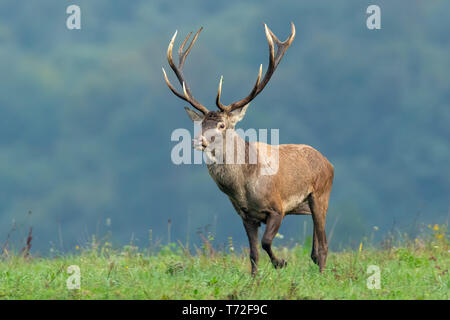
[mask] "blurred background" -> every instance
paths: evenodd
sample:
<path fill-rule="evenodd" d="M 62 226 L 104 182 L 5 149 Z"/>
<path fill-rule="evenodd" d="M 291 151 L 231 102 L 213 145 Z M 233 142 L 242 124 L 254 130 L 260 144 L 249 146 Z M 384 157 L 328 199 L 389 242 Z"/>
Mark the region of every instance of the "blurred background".
<path fill-rule="evenodd" d="M 185 74 L 197 99 L 213 110 L 219 77 L 224 76 L 222 102 L 229 103 L 246 96 L 254 83 L 259 65 L 267 68 L 268 52 L 263 23 L 267 23 L 277 36 L 284 40 L 290 32 L 290 20 L 296 24 L 297 35 L 266 89 L 254 100 L 239 128 L 280 129 L 280 143 L 305 143 L 320 150 L 335 166 L 335 179 L 328 216 L 327 226 L 331 248 L 338 249 L 358 245 L 365 236 L 380 240 L 393 229 L 414 234 L 421 224 L 448 222 L 450 195 L 450 5 L 450 1 L 253 1 L 231 0 L 224 2 L 197 0 L 187 3 L 162 0 L 105 1 L 32 1 L 25 5 L 13 0 L 2 0 L 0 4 L 0 246 L 8 239 L 19 248 L 33 226 L 33 250 L 44 255 L 50 250 L 71 251 L 89 241 L 94 234 L 100 237 L 109 234 L 113 243 L 123 245 L 131 242 L 144 248 L 150 241 L 199 243 L 199 227 L 214 239 L 214 244 L 220 246 L 232 239 L 236 246 L 248 246 L 244 228 L 226 196 L 219 191 L 204 165 L 174 165 L 171 161 L 171 132 L 178 128 L 194 129 L 183 108 L 188 104 L 173 95 L 164 83 L 161 67 L 165 66 L 173 83 L 178 85 L 167 63 L 166 50 L 173 33 L 178 30 L 176 48 L 188 32 L 205 27 L 186 62 Z M 306 216 L 288 216 L 282 225 L 277 243 L 302 243 L 312 232 L 311 218 Z M 381 30 L 368 30 L 366 9 L 371 3 L 381 6 Z M 81 30 L 68 30 L 66 9 L 71 3 L 81 7 Z"/>

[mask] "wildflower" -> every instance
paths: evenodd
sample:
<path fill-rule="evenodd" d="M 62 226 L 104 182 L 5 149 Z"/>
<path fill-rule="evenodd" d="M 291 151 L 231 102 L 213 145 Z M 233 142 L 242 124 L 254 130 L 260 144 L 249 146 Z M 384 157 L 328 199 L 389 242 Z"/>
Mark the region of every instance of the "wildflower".
<path fill-rule="evenodd" d="M 436 237 L 438 239 L 443 239 L 444 237 L 444 235 L 442 234 L 437 234 Z"/>
<path fill-rule="evenodd" d="M 234 252 L 234 248 L 233 244 L 232 237 L 228 237 L 228 239 L 229 245 L 228 243 L 229 250 L 230 252 Z"/>
<path fill-rule="evenodd" d="M 281 239 L 285 238 L 284 237 L 282 234 L 278 233 L 277 233 L 275 237 Z"/>
<path fill-rule="evenodd" d="M 439 229 L 439 228 L 438 224 L 435 224 L 433 228 L 434 231 L 438 231 Z"/>
<path fill-rule="evenodd" d="M 379 228 L 378 226 L 374 226 L 373 228 L 376 232 L 377 230 L 378 232 Z"/>
<path fill-rule="evenodd" d="M 361 242 L 359 246 L 359 252 L 361 252 L 362 251 L 363 243 Z"/>
<path fill-rule="evenodd" d="M 77 244 L 75 247 L 76 250 L 79 250 L 79 246 Z"/>

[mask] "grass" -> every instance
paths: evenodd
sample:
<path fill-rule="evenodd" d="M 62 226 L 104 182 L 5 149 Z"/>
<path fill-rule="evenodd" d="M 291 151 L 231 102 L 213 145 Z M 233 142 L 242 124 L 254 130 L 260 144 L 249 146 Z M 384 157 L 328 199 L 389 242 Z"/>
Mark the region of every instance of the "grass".
<path fill-rule="evenodd" d="M 321 275 L 309 257 L 311 246 L 303 247 L 298 245 L 291 249 L 280 247 L 274 249 L 277 254 L 289 261 L 286 268 L 277 270 L 273 268 L 265 253 L 261 252 L 258 275 L 253 278 L 250 274 L 248 253 L 216 252 L 207 246 L 193 255 L 181 245 L 172 244 L 163 247 L 156 253 L 144 253 L 136 247 L 128 246 L 113 250 L 109 243 L 95 244 L 83 249 L 78 249 L 76 254 L 59 256 L 52 258 L 32 257 L 28 254 L 10 254 L 0 260 L 0 299 L 449 299 L 449 253 L 447 237 L 439 236 L 426 241 L 418 239 L 401 247 L 391 247 L 386 250 L 362 246 L 357 251 L 329 252 L 326 270 Z M 78 265 L 81 273 L 81 289 L 68 289 L 66 283 L 70 275 L 67 270 L 70 265 Z M 373 274 L 367 270 L 370 265 L 379 266 L 381 289 L 368 289 L 366 280 Z"/>

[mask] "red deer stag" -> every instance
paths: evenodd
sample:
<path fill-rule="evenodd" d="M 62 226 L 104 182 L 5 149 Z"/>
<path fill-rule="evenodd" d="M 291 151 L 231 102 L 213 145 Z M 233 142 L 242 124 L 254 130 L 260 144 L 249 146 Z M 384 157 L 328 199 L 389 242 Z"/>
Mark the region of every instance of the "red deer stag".
<path fill-rule="evenodd" d="M 183 74 L 183 67 L 187 56 L 195 43 L 202 28 L 197 31 L 187 49 L 183 50 L 192 33 L 188 35 L 179 48 L 179 61 L 178 66 L 173 62 L 172 51 L 177 32 L 173 36 L 169 44 L 167 52 L 168 62 L 182 86 L 182 92 L 177 91 L 168 79 L 163 67 L 163 72 L 166 83 L 175 95 L 191 104 L 198 112 L 185 108 L 191 120 L 201 122 L 201 132 L 193 141 L 193 146 L 197 149 L 203 150 L 211 161 L 207 162 L 208 171 L 222 192 L 226 194 L 237 212 L 241 217 L 249 240 L 251 268 L 253 276 L 257 271 L 258 255 L 258 230 L 261 222 L 267 225 L 261 241 L 262 247 L 267 253 L 276 269 L 286 266 L 286 261 L 275 256 L 271 248 L 272 242 L 279 229 L 282 219 L 288 214 L 305 215 L 312 215 L 314 227 L 311 259 L 318 265 L 321 272 L 325 268 L 328 248 L 325 229 L 326 216 L 334 173 L 334 168 L 328 160 L 311 146 L 290 144 L 284 145 L 271 145 L 258 142 L 248 142 L 241 138 L 234 129 L 237 122 L 243 119 L 250 102 L 264 89 L 295 37 L 295 26 L 291 22 L 291 33 L 285 42 L 280 41 L 268 27 L 264 25 L 269 48 L 269 62 L 267 70 L 262 79 L 262 64 L 260 68 L 256 83 L 248 96 L 229 105 L 221 104 L 222 77 L 220 81 L 216 102 L 219 111 L 210 111 L 194 98 Z M 226 155 L 226 162 L 215 161 L 219 149 L 223 159 Z M 241 156 L 245 153 L 244 162 L 236 163 L 235 155 Z M 276 170 L 270 174 L 263 171 L 269 167 L 275 167 L 276 162 Z M 219 143 L 227 146 L 226 148 L 217 148 Z M 232 151 L 228 147 L 227 141 L 232 143 Z M 254 162 L 250 161 L 252 156 L 256 157 Z M 274 44 L 278 47 L 275 53 Z M 211 132 L 216 139 L 211 138 Z M 231 151 L 232 157 L 227 156 Z M 237 146 L 244 146 L 240 150 Z"/>

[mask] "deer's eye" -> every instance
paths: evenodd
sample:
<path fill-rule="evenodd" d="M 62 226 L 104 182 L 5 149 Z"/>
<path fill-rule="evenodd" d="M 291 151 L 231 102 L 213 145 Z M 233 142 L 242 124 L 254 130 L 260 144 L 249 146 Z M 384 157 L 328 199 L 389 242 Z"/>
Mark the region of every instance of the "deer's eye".
<path fill-rule="evenodd" d="M 218 129 L 224 129 L 225 128 L 225 124 L 223 123 L 219 123 L 218 127 L 220 128 Z"/>

